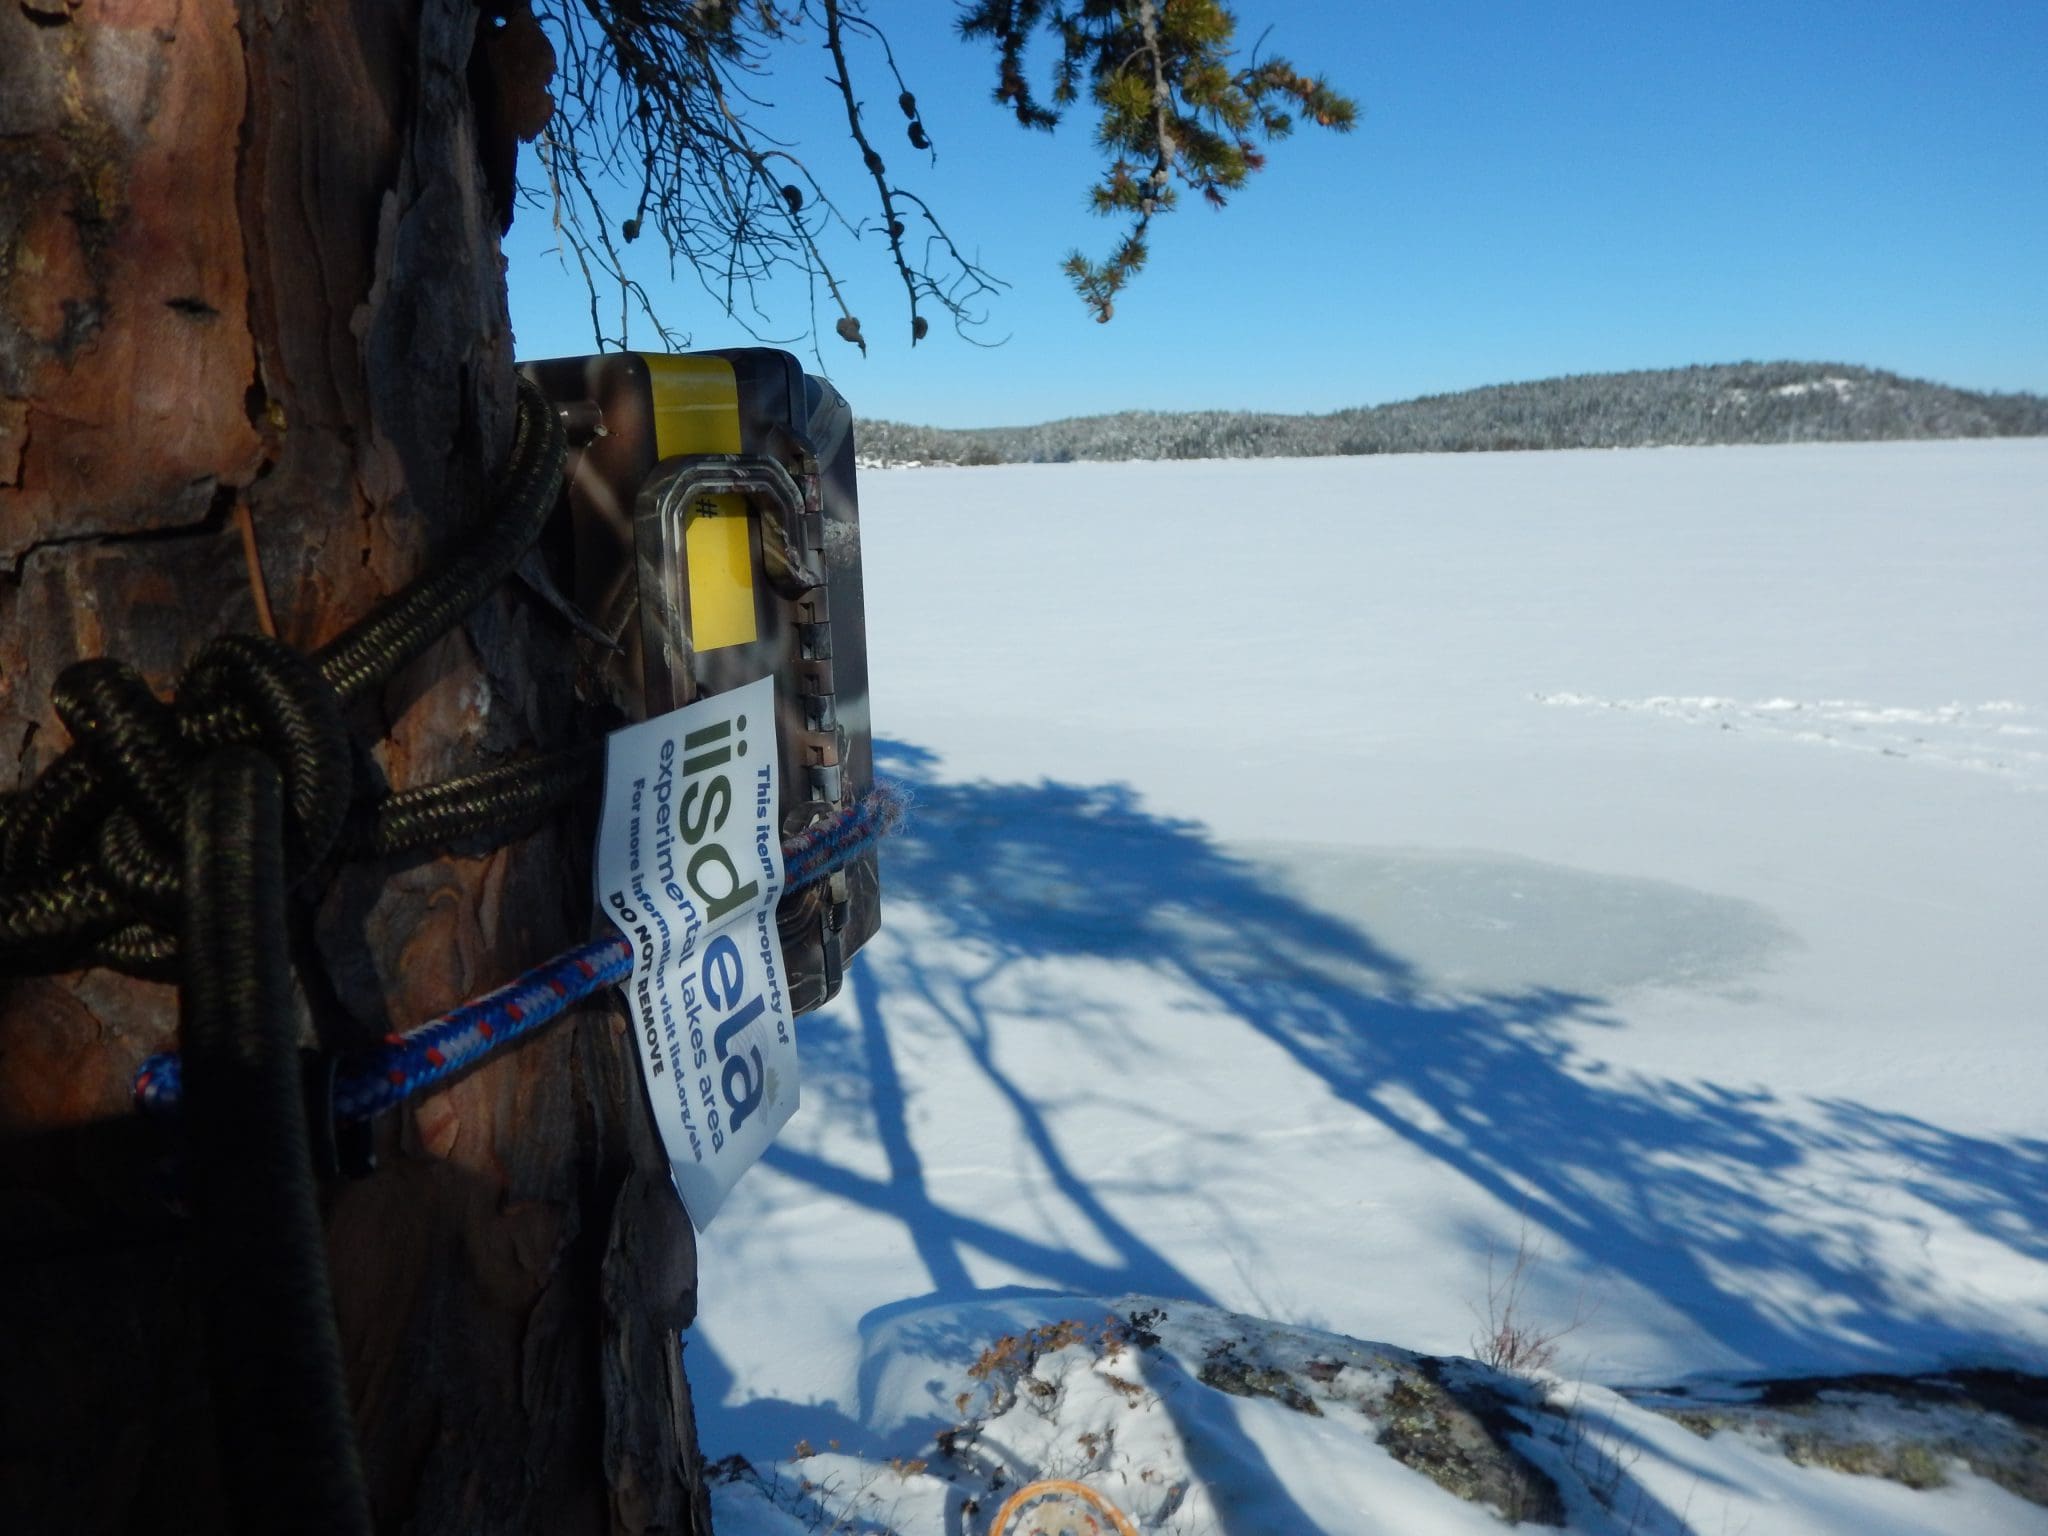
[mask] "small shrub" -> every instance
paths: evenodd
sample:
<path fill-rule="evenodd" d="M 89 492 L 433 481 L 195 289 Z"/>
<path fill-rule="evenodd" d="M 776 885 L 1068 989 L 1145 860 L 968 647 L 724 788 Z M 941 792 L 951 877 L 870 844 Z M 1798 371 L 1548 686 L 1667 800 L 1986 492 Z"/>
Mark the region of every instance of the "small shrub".
<path fill-rule="evenodd" d="M 1556 1326 L 1532 1319 L 1528 1313 L 1526 1292 L 1533 1273 L 1546 1256 L 1539 1240 L 1533 1243 L 1526 1219 L 1522 1224 L 1513 1261 L 1504 1274 L 1499 1271 L 1496 1252 L 1490 1244 L 1488 1254 L 1486 1307 L 1483 1316 L 1473 1307 L 1483 1329 L 1470 1340 L 1475 1359 L 1497 1369 L 1520 1373 L 1544 1372 L 1554 1364 L 1562 1341 L 1590 1321 L 1582 1294 L 1570 1320 Z"/>

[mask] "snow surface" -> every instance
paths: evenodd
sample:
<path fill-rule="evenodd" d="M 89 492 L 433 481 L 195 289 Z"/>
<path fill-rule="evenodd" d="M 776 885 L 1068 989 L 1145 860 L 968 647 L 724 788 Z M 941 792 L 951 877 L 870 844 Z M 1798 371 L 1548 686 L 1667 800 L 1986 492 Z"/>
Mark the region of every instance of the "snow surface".
<path fill-rule="evenodd" d="M 2048 967 L 2048 440 L 871 471 L 861 480 L 875 715 L 885 769 L 916 790 L 912 828 L 885 851 L 886 922 L 833 1007 L 801 1024 L 805 1105 L 701 1241 L 702 1314 L 686 1348 L 707 1455 L 743 1454 L 762 1474 L 719 1493 L 720 1531 L 867 1530 L 981 1536 L 932 1441 L 958 1422 L 965 1370 L 998 1336 L 1144 1293 L 1441 1356 L 1472 1353 L 1494 1271 L 1529 1253 L 1524 1315 L 1564 1329 L 1551 1385 L 1617 1467 L 1567 1487 L 1574 1529 L 1713 1532 L 2048 1531 L 2048 1513 L 1962 1472 L 1938 1493 L 1796 1466 L 1731 1434 L 1704 1441 L 1608 1390 L 1751 1375 L 2048 1362 Z M 1177 1400 L 1152 1381 L 1116 1429 L 1191 1490 L 1148 1530 L 1461 1531 L 1498 1528 L 1346 1427 L 1200 1387 Z"/>

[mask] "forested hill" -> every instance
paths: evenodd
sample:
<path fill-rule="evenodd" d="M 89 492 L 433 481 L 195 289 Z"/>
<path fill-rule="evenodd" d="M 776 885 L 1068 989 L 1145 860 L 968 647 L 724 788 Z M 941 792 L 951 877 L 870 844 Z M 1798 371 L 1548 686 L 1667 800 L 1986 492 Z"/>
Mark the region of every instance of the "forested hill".
<path fill-rule="evenodd" d="M 862 463 L 937 464 L 1311 456 L 1393 453 L 2048 435 L 2048 397 L 1971 392 L 1862 367 L 1777 361 L 1587 375 L 1491 387 L 1321 415 L 1285 415 L 1232 411 L 1173 413 L 1133 411 L 1019 427 L 949 430 L 870 420 L 858 431 Z"/>

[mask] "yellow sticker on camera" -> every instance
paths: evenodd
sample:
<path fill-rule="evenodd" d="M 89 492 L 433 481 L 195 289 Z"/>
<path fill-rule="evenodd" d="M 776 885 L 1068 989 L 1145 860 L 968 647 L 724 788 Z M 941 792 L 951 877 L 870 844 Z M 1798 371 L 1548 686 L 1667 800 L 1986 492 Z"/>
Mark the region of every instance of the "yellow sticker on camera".
<path fill-rule="evenodd" d="M 758 636 L 751 517 L 746 498 L 735 493 L 700 497 L 691 509 L 685 529 L 684 548 L 692 648 L 700 652 L 754 641 Z M 650 377 L 657 457 L 712 453 L 739 454 L 742 450 L 736 380 L 731 363 L 720 357 L 643 355 Z"/>

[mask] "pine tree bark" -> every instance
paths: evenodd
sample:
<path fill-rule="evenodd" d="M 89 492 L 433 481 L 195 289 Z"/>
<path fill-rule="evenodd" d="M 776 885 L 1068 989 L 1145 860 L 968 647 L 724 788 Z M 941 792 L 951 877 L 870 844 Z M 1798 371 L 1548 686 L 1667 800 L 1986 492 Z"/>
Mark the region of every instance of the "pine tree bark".
<path fill-rule="evenodd" d="M 270 0 L 17 0 L 0 15 L 0 788 L 27 782 L 67 744 L 47 700 L 58 671 L 86 656 L 128 660 L 162 693 L 207 637 L 262 626 L 265 595 L 279 636 L 301 648 L 322 644 L 419 571 L 476 512 L 510 431 L 514 395 L 493 169 L 508 159 L 472 64 L 480 16 L 471 0 L 325 6 Z M 378 1529 L 413 1532 L 709 1531 L 678 1331 L 694 1313 L 695 1249 L 663 1170 L 621 1019 L 594 1008 L 424 1101 L 385 1137 L 380 1171 L 330 1191 L 329 1248 L 352 1398 Z M 173 989 L 99 970 L 0 983 L 0 1529 L 78 1532 L 219 1530 L 225 1466 L 212 1441 L 191 1263 L 158 1144 L 129 1108 L 134 1067 L 176 1037 Z M 308 1028 L 332 1046 L 412 1025 L 588 935 L 588 828 L 562 824 L 499 851 L 350 869 L 300 916 Z M 508 589 L 396 678 L 353 722 L 391 788 L 431 782 L 575 736 L 568 634 L 522 592 Z"/>

